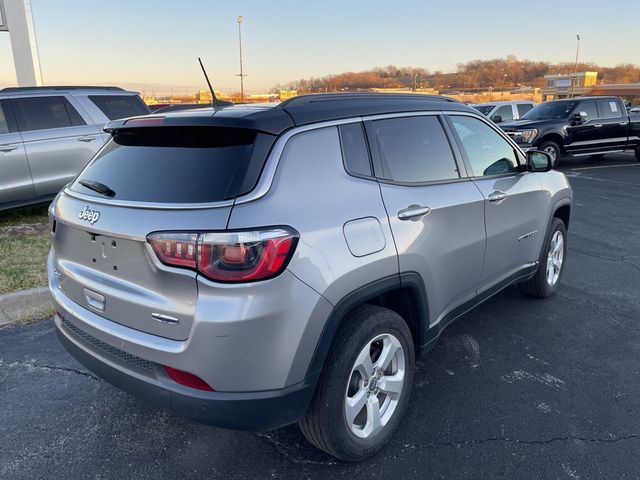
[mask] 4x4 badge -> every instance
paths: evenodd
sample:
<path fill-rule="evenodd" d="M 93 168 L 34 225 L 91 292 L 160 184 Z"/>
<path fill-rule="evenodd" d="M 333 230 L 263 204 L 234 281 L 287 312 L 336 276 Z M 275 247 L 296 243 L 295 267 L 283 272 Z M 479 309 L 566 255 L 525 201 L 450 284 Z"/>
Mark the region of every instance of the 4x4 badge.
<path fill-rule="evenodd" d="M 100 212 L 96 210 L 91 210 L 87 205 L 79 214 L 79 219 L 82 220 L 87 221 L 92 225 L 98 221 L 100 217 Z"/>

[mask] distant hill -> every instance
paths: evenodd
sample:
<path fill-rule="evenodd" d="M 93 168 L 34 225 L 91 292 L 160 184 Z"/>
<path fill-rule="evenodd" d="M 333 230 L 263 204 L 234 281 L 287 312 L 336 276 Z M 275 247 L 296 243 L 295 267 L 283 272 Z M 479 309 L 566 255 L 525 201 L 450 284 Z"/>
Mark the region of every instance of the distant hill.
<path fill-rule="evenodd" d="M 315 78 L 303 79 L 274 87 L 274 91 L 281 89 L 297 89 L 299 93 L 380 88 L 433 88 L 439 90 L 502 88 L 515 88 L 523 86 L 540 87 L 544 86 L 544 75 L 551 73 L 573 74 L 574 63 L 557 63 L 519 60 L 512 55 L 506 58 L 486 60 L 476 60 L 465 63 L 458 64 L 455 73 L 431 72 L 425 68 L 386 66 L 360 72 L 348 72 Z M 598 83 L 627 83 L 640 82 L 640 66 L 631 64 L 623 64 L 612 67 L 602 67 L 592 63 L 578 63 L 577 71 L 598 71 Z"/>

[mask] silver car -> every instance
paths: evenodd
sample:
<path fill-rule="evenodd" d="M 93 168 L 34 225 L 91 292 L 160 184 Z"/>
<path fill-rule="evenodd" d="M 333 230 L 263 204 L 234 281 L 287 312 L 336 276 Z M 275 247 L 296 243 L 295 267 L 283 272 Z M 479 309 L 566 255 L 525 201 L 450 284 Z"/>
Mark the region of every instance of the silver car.
<path fill-rule="evenodd" d="M 521 119 L 525 114 L 537 105 L 534 101 L 520 100 L 517 101 L 500 101 L 484 103 L 470 104 L 470 106 L 474 108 L 487 117 L 496 123 L 499 123 Z"/>
<path fill-rule="evenodd" d="M 109 120 L 150 113 L 136 92 L 128 92 L 116 87 L 30 87 L 25 88 L 5 88 L 0 91 L 0 210 L 31 204 L 50 201 L 60 189 L 74 178 L 109 137 L 102 129 Z"/>
<path fill-rule="evenodd" d="M 516 282 L 525 294 L 547 298 L 557 290 L 563 271 L 573 191 L 562 173 L 553 170 L 547 153 L 531 151 L 526 156 L 497 126 L 468 106 L 439 97 L 364 94 L 301 96 L 274 106 L 242 106 L 155 115 L 111 122 L 106 127 L 112 138 L 73 182 L 58 195 L 51 208 L 53 244 L 48 261 L 50 288 L 58 309 L 55 320 L 59 338 L 71 354 L 93 372 L 122 389 L 177 414 L 222 427 L 258 431 L 298 422 L 303 433 L 315 446 L 343 460 L 362 460 L 382 447 L 399 424 L 410 397 L 416 355 L 428 351 L 448 324 L 502 289 Z"/>

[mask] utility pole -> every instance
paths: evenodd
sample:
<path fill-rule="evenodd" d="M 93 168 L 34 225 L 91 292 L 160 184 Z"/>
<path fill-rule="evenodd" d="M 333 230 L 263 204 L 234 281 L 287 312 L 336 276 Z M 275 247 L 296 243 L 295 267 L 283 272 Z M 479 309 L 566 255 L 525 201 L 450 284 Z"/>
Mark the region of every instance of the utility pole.
<path fill-rule="evenodd" d="M 239 42 L 239 51 L 240 69 L 240 73 L 235 76 L 240 76 L 241 92 L 241 103 L 244 103 L 244 87 L 243 80 L 246 75 L 243 72 L 242 48 L 241 25 L 243 21 L 243 16 L 238 16 L 237 19 L 238 26 Z"/>
<path fill-rule="evenodd" d="M 578 60 L 579 50 L 580 40 L 580 36 L 578 33 L 576 36 L 577 40 L 577 44 L 575 61 L 573 79 L 572 77 L 571 86 L 571 98 L 575 97 L 574 96 L 574 89 L 575 83 L 577 79 L 577 70 Z"/>

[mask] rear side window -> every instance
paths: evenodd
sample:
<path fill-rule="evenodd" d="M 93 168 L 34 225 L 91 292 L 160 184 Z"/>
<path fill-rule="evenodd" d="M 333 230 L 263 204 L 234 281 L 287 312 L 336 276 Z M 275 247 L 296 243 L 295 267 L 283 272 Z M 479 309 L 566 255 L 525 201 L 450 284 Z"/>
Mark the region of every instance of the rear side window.
<path fill-rule="evenodd" d="M 11 101 L 19 130 L 23 132 L 38 130 L 61 128 L 84 125 L 86 124 L 75 108 L 71 105 L 65 97 L 61 96 L 50 96 L 46 97 L 36 97 L 15 99 Z"/>
<path fill-rule="evenodd" d="M 599 118 L 616 118 L 621 117 L 622 113 L 619 102 L 612 100 L 602 100 L 597 102 L 597 105 L 599 113 Z"/>
<path fill-rule="evenodd" d="M 514 120 L 513 119 L 513 113 L 512 106 L 510 105 L 503 105 L 498 108 L 492 116 L 492 119 L 498 116 L 502 117 L 502 121 Z"/>
<path fill-rule="evenodd" d="M 521 117 L 533 108 L 533 105 L 529 104 L 517 104 L 517 108 L 519 116 L 520 117 Z"/>
<path fill-rule="evenodd" d="M 587 101 L 588 102 L 583 102 L 578 105 L 577 109 L 576 109 L 578 113 L 582 114 L 582 113 L 586 114 L 586 121 L 592 120 L 598 118 L 598 114 L 595 102 Z"/>
<path fill-rule="evenodd" d="M 344 162 L 346 170 L 353 175 L 362 176 L 371 176 L 371 168 L 367 144 L 365 139 L 363 127 L 361 123 L 356 123 L 339 126 L 340 139 Z"/>
<path fill-rule="evenodd" d="M 109 141 L 80 174 L 70 188 L 74 191 L 103 198 L 100 194 L 80 184 L 81 181 L 99 182 L 115 192 L 114 200 L 160 203 L 208 203 L 230 199 L 248 192 L 255 186 L 275 137 L 248 129 L 212 127 L 149 127 L 117 131 Z"/>
<path fill-rule="evenodd" d="M 379 150 L 382 167 L 382 175 L 385 179 L 403 183 L 419 183 L 457 179 L 459 175 L 451 148 L 440 122 L 436 116 L 418 116 L 412 117 L 381 120 L 372 122 Z"/>
<path fill-rule="evenodd" d="M 149 110 L 142 100 L 136 95 L 92 95 L 88 97 L 102 112 L 109 120 L 113 120 L 117 119 L 148 114 Z"/>

